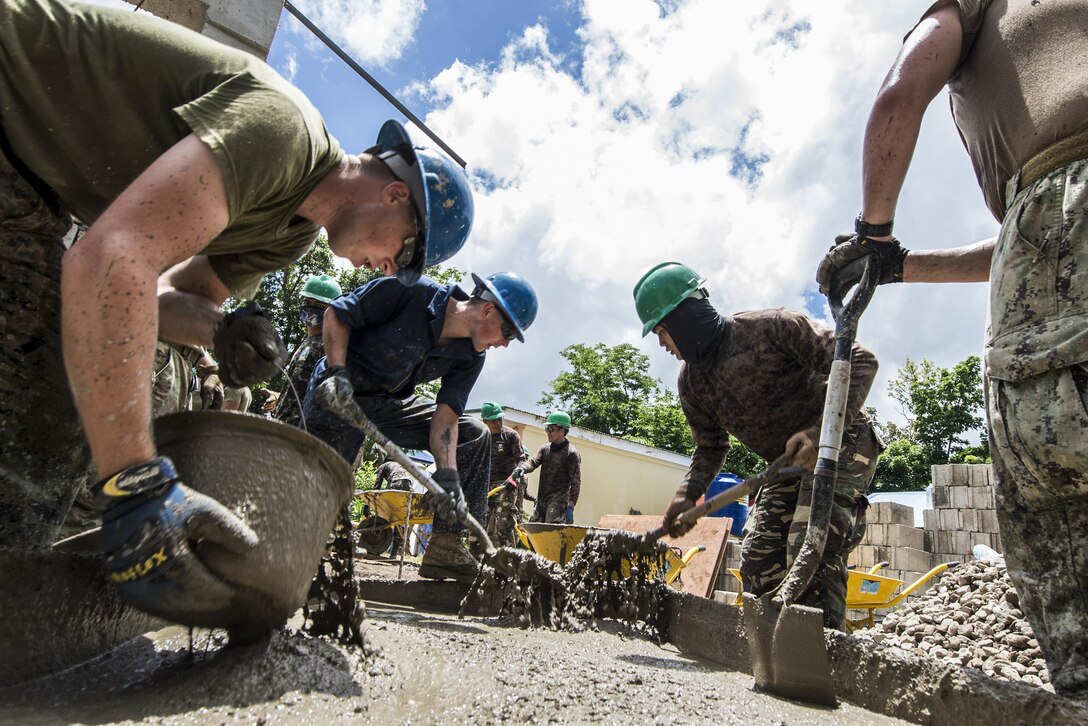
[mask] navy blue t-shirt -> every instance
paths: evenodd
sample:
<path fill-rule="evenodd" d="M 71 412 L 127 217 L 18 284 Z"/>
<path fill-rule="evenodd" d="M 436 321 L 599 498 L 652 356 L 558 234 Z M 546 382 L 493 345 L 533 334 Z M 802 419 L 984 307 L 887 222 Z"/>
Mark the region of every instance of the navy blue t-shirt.
<path fill-rule="evenodd" d="M 437 345 L 443 325 L 446 309 L 451 299 L 466 300 L 469 296 L 455 285 L 443 286 L 424 276 L 414 286 L 405 286 L 392 276 L 374 280 L 334 300 L 330 305 L 339 321 L 351 327 L 346 365 L 356 394 L 387 394 L 398 399 L 409 398 L 418 384 L 441 379 L 441 387 L 435 401 L 448 405 L 459 414 L 463 413 L 471 390 L 483 367 L 486 354 L 475 350 L 470 338 L 461 338 L 443 345 Z"/>

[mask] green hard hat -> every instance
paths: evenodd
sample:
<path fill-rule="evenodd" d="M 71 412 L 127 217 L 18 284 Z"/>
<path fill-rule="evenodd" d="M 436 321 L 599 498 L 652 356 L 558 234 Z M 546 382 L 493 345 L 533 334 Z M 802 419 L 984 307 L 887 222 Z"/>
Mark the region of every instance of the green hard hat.
<path fill-rule="evenodd" d="M 342 290 L 336 279 L 331 276 L 326 274 L 311 276 L 305 284 L 299 297 L 315 299 L 322 302 L 329 303 L 342 294 Z"/>
<path fill-rule="evenodd" d="M 488 401 L 490 402 L 484 402 L 481 407 L 481 416 L 483 420 L 491 420 L 503 418 L 504 414 L 502 407 L 497 403 Z"/>
<path fill-rule="evenodd" d="M 560 411 L 549 413 L 546 419 L 546 425 L 557 425 L 567 429 L 568 431 L 571 427 L 571 419 L 568 413 Z"/>
<path fill-rule="evenodd" d="M 701 287 L 705 280 L 687 266 L 677 262 L 664 262 L 652 268 L 638 281 L 633 291 L 637 313 L 644 324 L 642 335 L 646 336 L 671 312 L 685 299 Z"/>

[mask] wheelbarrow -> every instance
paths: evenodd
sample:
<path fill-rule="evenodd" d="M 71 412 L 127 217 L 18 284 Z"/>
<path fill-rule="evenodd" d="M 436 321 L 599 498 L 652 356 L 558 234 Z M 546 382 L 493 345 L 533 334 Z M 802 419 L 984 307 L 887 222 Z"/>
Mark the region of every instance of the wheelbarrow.
<path fill-rule="evenodd" d="M 875 626 L 874 611 L 892 608 L 926 584 L 930 580 L 946 570 L 957 566 L 959 562 L 942 563 L 924 574 L 919 579 L 896 594 L 897 590 L 904 585 L 906 581 L 875 574 L 881 569 L 888 566 L 889 562 L 881 562 L 867 571 L 848 570 L 846 605 L 847 610 L 869 610 L 866 617 L 846 621 L 847 631 Z M 740 585 L 737 595 L 732 603 L 738 606 L 743 606 L 742 592 L 743 587 L 741 574 L 738 569 L 730 568 L 730 572 Z"/>
<path fill-rule="evenodd" d="M 517 525 L 515 529 L 524 546 L 531 551 L 562 566 L 566 565 L 575 549 L 591 529 L 600 532 L 602 528 L 592 528 L 581 526 L 532 522 Z M 667 556 L 668 568 L 665 573 L 664 579 L 667 585 L 673 583 L 687 564 L 700 552 L 705 551 L 705 546 L 696 546 L 681 555 L 677 550 L 669 549 Z M 631 561 L 627 560 L 621 567 L 624 576 L 629 575 Z"/>
<path fill-rule="evenodd" d="M 385 552 L 391 545 L 396 528 L 401 528 L 402 539 L 405 544 L 401 549 L 398 570 L 398 579 L 402 574 L 405 551 L 409 540 L 409 530 L 414 525 L 424 525 L 433 523 L 434 514 L 430 504 L 430 494 L 401 490 L 382 489 L 364 491 L 356 496 L 362 500 L 367 508 L 368 515 L 359 522 L 355 529 L 359 544 L 372 556 L 377 556 Z"/>

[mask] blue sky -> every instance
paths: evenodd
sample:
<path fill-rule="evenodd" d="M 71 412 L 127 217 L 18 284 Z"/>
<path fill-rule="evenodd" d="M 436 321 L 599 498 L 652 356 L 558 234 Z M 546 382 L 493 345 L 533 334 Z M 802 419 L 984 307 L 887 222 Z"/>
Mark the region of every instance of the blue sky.
<path fill-rule="evenodd" d="M 523 344 L 492 352 L 469 405 L 492 399 L 529 410 L 565 363 L 558 352 L 572 343 L 634 343 L 651 357 L 653 375 L 674 388 L 678 364 L 641 333 L 631 298 L 632 286 L 646 269 L 663 260 L 682 260 L 707 277 L 712 300 L 723 312 L 789 306 L 830 323 L 826 306 L 813 281 L 815 265 L 836 234 L 849 229 L 860 205 L 860 149 L 867 109 L 905 34 L 929 4 L 927 0 L 887 4 L 848 0 L 830 4 L 788 0 L 738 4 L 711 0 L 596 0 L 541 2 L 382 0 L 298 0 L 297 5 L 467 160 L 474 179 L 477 213 L 473 236 L 451 263 L 467 272 L 517 271 L 532 282 L 540 294 L 541 313 Z M 861 323 L 859 339 L 877 353 L 882 369 L 868 400 L 886 420 L 901 420 L 886 393 L 888 380 L 909 356 L 949 366 L 981 350 L 987 286 L 899 286 L 881 288 Z M 896 234 L 908 248 L 956 247 L 996 233 L 942 96 L 930 108 L 897 214 Z M 385 118 L 400 118 L 393 108 L 285 12 L 268 61 L 308 94 L 349 152 L 368 147 Z M 428 143 L 422 132 L 410 129 L 417 143 Z"/>

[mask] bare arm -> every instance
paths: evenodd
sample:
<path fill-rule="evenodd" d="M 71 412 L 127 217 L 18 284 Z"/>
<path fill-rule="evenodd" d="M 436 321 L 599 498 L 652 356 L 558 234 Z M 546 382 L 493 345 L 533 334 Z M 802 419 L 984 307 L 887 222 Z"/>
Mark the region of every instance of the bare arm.
<path fill-rule="evenodd" d="M 894 218 L 898 198 L 915 149 L 922 118 L 928 105 L 948 82 L 958 63 L 962 42 L 962 32 L 958 11 L 955 7 L 945 7 L 921 22 L 907 39 L 879 91 L 868 120 L 865 134 L 863 154 L 863 219 L 874 224 L 886 223 Z"/>
<path fill-rule="evenodd" d="M 430 433 L 430 448 L 438 469 L 456 469 L 456 451 L 458 439 L 458 425 L 459 415 L 447 404 L 439 403 L 431 420 Z"/>
<path fill-rule="evenodd" d="M 158 327 L 157 280 L 162 272 L 198 253 L 225 228 L 229 218 L 224 179 L 213 153 L 196 135 L 189 135 L 157 159 L 111 205 L 62 260 L 62 337 L 66 370 L 79 414 L 100 478 L 156 456 L 151 433 L 150 385 Z M 136 395 L 117 396 L 118 386 L 129 387 L 132 383 L 143 384 Z"/>
<path fill-rule="evenodd" d="M 158 292 L 159 314 L 159 337 L 165 341 L 198 347 L 211 345 L 215 327 L 222 317 L 220 306 L 232 293 L 213 271 L 207 256 L 196 256 L 173 267 L 159 278 Z"/>
<path fill-rule="evenodd" d="M 913 250 L 904 259 L 904 282 L 984 282 L 989 279 L 990 263 L 996 238 L 990 238 L 973 244 L 958 248 L 931 250 Z"/>
<path fill-rule="evenodd" d="M 348 325 L 340 321 L 332 307 L 328 307 L 324 313 L 322 336 L 327 366 L 345 366 L 350 336 L 350 329 Z"/>

